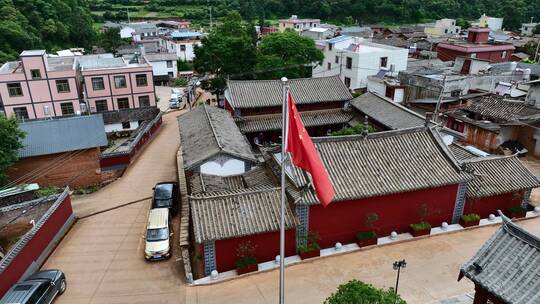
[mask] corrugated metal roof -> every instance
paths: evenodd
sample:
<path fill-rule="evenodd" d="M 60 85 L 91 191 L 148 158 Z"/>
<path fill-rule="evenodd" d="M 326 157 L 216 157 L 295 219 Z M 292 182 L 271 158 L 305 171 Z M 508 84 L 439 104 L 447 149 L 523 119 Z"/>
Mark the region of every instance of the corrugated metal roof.
<path fill-rule="evenodd" d="M 227 90 L 230 97 L 229 102 L 233 108 L 253 108 L 281 106 L 283 102 L 282 83 L 280 80 L 249 80 L 245 81 L 231 80 L 227 82 Z M 353 98 L 348 89 L 338 76 L 331 76 L 329 77 L 294 79 L 289 80 L 292 94 L 295 100 L 296 104 L 310 104 L 331 102 L 338 101 L 347 101 Z"/>
<path fill-rule="evenodd" d="M 219 108 L 203 105 L 179 116 L 178 120 L 182 145 L 184 164 L 185 169 L 190 169 L 213 157 L 220 153 L 228 154 L 233 157 L 254 162 L 256 159 L 247 140 L 238 128 L 229 112 Z"/>
<path fill-rule="evenodd" d="M 192 38 L 201 37 L 202 35 L 202 34 L 198 32 L 185 31 L 175 31 L 171 33 L 171 37 L 176 38 Z"/>
<path fill-rule="evenodd" d="M 467 184 L 467 196 L 473 198 L 486 197 L 528 189 L 540 187 L 540 180 L 526 168 L 516 156 L 508 157 L 485 157 L 468 160 L 464 162 L 463 166 L 466 171 L 475 175 L 474 179 Z"/>
<path fill-rule="evenodd" d="M 20 123 L 19 125 L 22 131 L 26 133 L 23 143 L 24 148 L 19 151 L 19 157 L 21 158 L 52 154 L 92 148 L 108 145 L 108 143 L 105 132 L 103 119 L 101 114 L 96 115 L 80 116 L 48 120 L 43 120 Z"/>
<path fill-rule="evenodd" d="M 278 188 L 249 191 L 245 191 L 224 195 L 211 195 L 202 197 L 189 197 L 192 216 L 195 240 L 198 244 L 207 241 L 218 240 L 275 231 L 279 230 L 280 214 L 281 190 Z M 296 223 L 295 218 L 288 204 L 286 205 L 285 220 L 285 229 L 295 228 Z"/>
<path fill-rule="evenodd" d="M 503 216 L 503 224 L 468 262 L 461 267 L 461 273 L 479 286 L 501 299 L 504 303 L 517 304 L 533 304 L 540 303 L 540 239 L 536 236 L 519 227 Z"/>
<path fill-rule="evenodd" d="M 299 112 L 304 123 L 305 127 L 309 127 L 329 125 L 345 124 L 353 119 L 356 113 L 350 111 L 346 111 L 341 109 L 331 109 L 329 110 L 307 111 Z M 263 115 L 249 116 L 238 118 L 236 121 L 241 131 L 245 133 L 250 133 L 274 130 L 281 130 L 282 124 L 282 114 L 271 114 L 269 115 Z"/>
<path fill-rule="evenodd" d="M 369 116 L 373 120 L 391 129 L 399 129 L 423 126 L 425 123 L 425 118 L 409 109 L 406 108 L 394 102 L 370 92 L 369 92 L 355 98 L 351 102 L 352 106 L 364 114 Z"/>

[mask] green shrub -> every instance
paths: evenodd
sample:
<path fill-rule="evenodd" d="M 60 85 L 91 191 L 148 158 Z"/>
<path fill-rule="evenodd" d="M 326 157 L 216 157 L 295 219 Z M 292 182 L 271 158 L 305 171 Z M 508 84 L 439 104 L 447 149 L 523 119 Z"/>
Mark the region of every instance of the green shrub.
<path fill-rule="evenodd" d="M 480 216 L 478 214 L 470 213 L 472 214 L 468 214 L 464 215 L 461 217 L 463 221 L 467 222 L 471 222 L 478 221 L 480 220 Z"/>
<path fill-rule="evenodd" d="M 36 195 L 39 197 L 45 197 L 59 193 L 63 191 L 63 189 L 58 187 L 52 186 L 51 187 L 47 187 L 41 188 L 36 191 Z"/>
<path fill-rule="evenodd" d="M 307 244 L 302 244 L 299 246 L 298 247 L 299 252 L 302 253 L 312 252 L 313 251 L 320 250 L 320 246 L 316 243 L 309 243 Z"/>
<path fill-rule="evenodd" d="M 419 223 L 411 224 L 410 227 L 415 231 L 419 231 L 424 230 L 431 229 L 431 225 L 427 222 L 423 221 Z"/>
<path fill-rule="evenodd" d="M 356 235 L 357 240 L 361 241 L 365 240 L 369 240 L 372 239 L 377 238 L 377 234 L 376 233 L 372 231 L 367 231 L 369 232 L 361 232 Z"/>
<path fill-rule="evenodd" d="M 247 257 L 243 257 L 236 261 L 236 263 L 235 263 L 237 268 L 242 268 L 247 267 L 251 265 L 257 264 L 257 260 L 255 257 L 251 256 L 245 256 Z"/>
<path fill-rule="evenodd" d="M 393 288 L 386 289 L 378 289 L 369 284 L 353 279 L 345 284 L 340 285 L 335 293 L 334 293 L 325 300 L 324 304 L 377 304 L 407 304 L 400 296 L 395 294 Z"/>
<path fill-rule="evenodd" d="M 509 212 L 516 213 L 526 212 L 528 210 L 526 209 L 521 206 L 514 206 L 512 207 L 511 207 L 507 209 Z"/>
<path fill-rule="evenodd" d="M 175 78 L 173 82 L 173 86 L 178 87 L 184 87 L 188 85 L 188 83 L 186 79 L 184 78 Z"/>

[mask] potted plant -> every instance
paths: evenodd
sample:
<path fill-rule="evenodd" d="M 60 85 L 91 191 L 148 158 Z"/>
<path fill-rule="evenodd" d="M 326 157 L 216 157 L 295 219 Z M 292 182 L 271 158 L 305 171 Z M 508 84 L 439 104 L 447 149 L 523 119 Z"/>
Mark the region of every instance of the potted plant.
<path fill-rule="evenodd" d="M 461 217 L 459 222 L 461 226 L 466 228 L 467 227 L 475 226 L 479 225 L 480 220 L 480 216 L 478 214 L 472 213 L 464 215 Z"/>
<path fill-rule="evenodd" d="M 253 246 L 249 240 L 244 242 L 240 243 L 237 249 L 237 253 L 238 259 L 236 262 L 237 272 L 240 275 L 251 272 L 258 271 L 258 265 L 257 260 L 255 256 L 255 248 L 254 244 Z"/>
<path fill-rule="evenodd" d="M 378 216 L 377 213 L 372 212 L 374 213 L 369 213 L 367 214 L 364 222 L 364 226 L 365 226 L 367 231 L 360 232 L 356 235 L 357 243 L 359 247 L 364 247 L 377 244 L 377 235 L 375 231 L 373 229 L 373 223 L 378 220 Z"/>
<path fill-rule="evenodd" d="M 527 209 L 526 209 L 521 206 L 514 206 L 507 209 L 507 210 L 509 214 L 510 218 L 522 218 L 526 216 Z"/>
<path fill-rule="evenodd" d="M 425 204 L 420 205 L 418 212 L 420 216 L 421 220 L 419 223 L 415 223 L 410 225 L 411 230 L 411 234 L 415 237 L 421 236 L 424 235 L 429 235 L 431 230 L 431 226 L 430 223 L 425 220 L 429 212 L 427 204 L 423 203 Z"/>
<path fill-rule="evenodd" d="M 317 233 L 313 232 L 310 231 L 307 236 L 305 242 L 299 246 L 298 247 L 299 254 L 302 260 L 315 257 L 320 256 L 320 245 L 316 242 L 320 239 Z"/>

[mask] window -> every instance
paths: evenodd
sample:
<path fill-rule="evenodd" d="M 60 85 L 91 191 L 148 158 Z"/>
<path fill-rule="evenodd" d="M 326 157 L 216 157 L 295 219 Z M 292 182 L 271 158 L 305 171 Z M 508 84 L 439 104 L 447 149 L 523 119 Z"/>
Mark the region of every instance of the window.
<path fill-rule="evenodd" d="M 448 33 L 448 29 L 446 29 L 445 28 L 444 33 Z"/>
<path fill-rule="evenodd" d="M 150 105 L 150 101 L 149 96 L 140 96 L 138 97 L 139 103 L 139 107 L 149 107 Z"/>
<path fill-rule="evenodd" d="M 470 57 L 472 58 L 476 58 L 477 56 L 477 54 L 475 53 L 471 53 Z"/>
<path fill-rule="evenodd" d="M 506 58 L 507 54 L 507 51 L 503 51 L 501 55 L 501 58 Z"/>
<path fill-rule="evenodd" d="M 173 78 L 174 77 L 174 73 L 172 72 L 168 72 L 168 76 L 169 78 Z"/>
<path fill-rule="evenodd" d="M 115 88 L 125 88 L 127 87 L 126 80 L 125 76 L 114 76 L 115 86 Z"/>
<path fill-rule="evenodd" d="M 348 69 L 352 69 L 352 59 L 351 57 L 347 57 L 346 60 L 346 68 Z"/>
<path fill-rule="evenodd" d="M 129 129 L 131 128 L 129 120 L 128 122 L 122 122 L 122 129 Z"/>
<path fill-rule="evenodd" d="M 56 80 L 56 85 L 58 93 L 65 93 L 70 92 L 70 90 L 69 83 L 67 79 L 63 79 L 61 80 Z"/>
<path fill-rule="evenodd" d="M 186 45 L 182 45 L 184 44 L 180 45 L 180 51 L 186 51 Z"/>
<path fill-rule="evenodd" d="M 331 64 L 329 61 L 327 64 L 327 69 L 330 70 L 331 70 Z"/>
<path fill-rule="evenodd" d="M 387 67 L 388 61 L 388 57 L 381 57 L 380 60 L 380 67 Z"/>
<path fill-rule="evenodd" d="M 455 90 L 451 91 L 451 97 L 459 97 L 461 94 L 461 90 Z"/>
<path fill-rule="evenodd" d="M 91 78 L 92 86 L 93 90 L 105 90 L 104 81 L 102 77 L 93 77 L 95 78 Z"/>
<path fill-rule="evenodd" d="M 29 119 L 28 112 L 26 107 L 17 107 L 13 109 L 15 115 L 17 120 L 22 120 Z"/>
<path fill-rule="evenodd" d="M 95 102 L 96 106 L 96 112 L 98 112 L 99 113 L 108 111 L 108 105 L 107 100 L 98 100 Z"/>
<path fill-rule="evenodd" d="M 333 48 L 333 45 L 334 44 L 330 43 L 328 45 L 328 49 L 330 52 Z"/>
<path fill-rule="evenodd" d="M 74 112 L 73 103 L 69 102 L 65 102 L 67 103 L 62 103 L 60 104 L 62 115 L 69 115 L 74 114 Z"/>
<path fill-rule="evenodd" d="M 147 86 L 147 78 L 146 74 L 140 74 L 136 75 L 136 85 L 139 87 L 143 86 Z"/>
<path fill-rule="evenodd" d="M 339 57 L 337 56 L 335 56 L 335 63 L 338 64 L 339 62 Z"/>
<path fill-rule="evenodd" d="M 117 98 L 118 109 L 129 109 L 129 99 L 127 98 L 119 98 L 118 100 Z"/>
<path fill-rule="evenodd" d="M 7 86 L 10 98 L 11 97 L 23 96 L 22 87 L 21 88 L 21 83 L 8 83 Z"/>
<path fill-rule="evenodd" d="M 32 79 L 41 79 L 41 74 L 39 69 L 32 69 L 31 71 L 30 69 Z"/>
<path fill-rule="evenodd" d="M 344 79 L 345 85 L 348 87 L 346 88 L 350 88 L 351 84 L 351 79 L 347 77 L 345 77 Z"/>
<path fill-rule="evenodd" d="M 167 60 L 169 61 L 166 61 L 167 68 L 172 68 L 173 66 L 173 62 L 171 60 Z"/>

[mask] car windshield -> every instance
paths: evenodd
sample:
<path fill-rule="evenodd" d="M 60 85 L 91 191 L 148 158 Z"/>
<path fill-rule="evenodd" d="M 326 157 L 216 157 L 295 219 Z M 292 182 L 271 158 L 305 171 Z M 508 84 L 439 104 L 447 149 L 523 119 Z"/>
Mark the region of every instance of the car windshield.
<path fill-rule="evenodd" d="M 161 185 L 156 187 L 154 193 L 154 198 L 157 199 L 170 199 L 171 197 L 172 189 L 172 185 L 165 184 L 167 185 Z"/>
<path fill-rule="evenodd" d="M 152 207 L 155 208 L 167 208 L 172 207 L 170 201 L 171 203 L 170 199 L 155 199 Z"/>
<path fill-rule="evenodd" d="M 147 232 L 146 240 L 150 242 L 161 241 L 167 240 L 169 236 L 169 233 L 168 228 L 160 228 L 156 229 L 148 229 Z"/>

